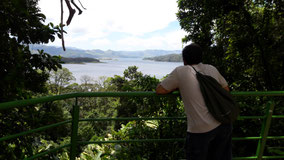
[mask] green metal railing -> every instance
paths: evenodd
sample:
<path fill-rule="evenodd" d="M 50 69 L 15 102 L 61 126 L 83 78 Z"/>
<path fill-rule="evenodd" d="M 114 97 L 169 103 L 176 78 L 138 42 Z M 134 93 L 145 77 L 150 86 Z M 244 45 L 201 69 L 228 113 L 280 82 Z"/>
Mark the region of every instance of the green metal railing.
<path fill-rule="evenodd" d="M 143 139 L 123 140 L 101 141 L 78 141 L 78 128 L 79 122 L 86 121 L 112 121 L 133 120 L 137 121 L 144 120 L 186 120 L 186 117 L 155 117 L 157 118 L 144 117 L 140 118 L 136 117 L 110 118 L 81 119 L 79 119 L 79 113 L 78 98 L 81 97 L 142 97 L 165 96 L 177 96 L 179 95 L 178 91 L 167 95 L 157 95 L 153 92 L 92 92 L 88 93 L 73 93 L 61 95 L 52 96 L 36 98 L 27 100 L 23 100 L 1 103 L 0 104 L 0 111 L 20 107 L 36 104 L 55 101 L 68 99 L 75 98 L 75 103 L 73 107 L 72 115 L 72 119 L 38 128 L 15 134 L 6 136 L 0 138 L 0 142 L 16 138 L 22 136 L 60 126 L 68 123 L 72 123 L 71 143 L 56 148 L 41 152 L 25 159 L 31 160 L 62 149 L 70 146 L 70 159 L 75 160 L 77 152 L 77 146 L 80 145 L 92 144 L 115 143 L 122 143 L 145 142 L 165 142 L 184 141 L 184 138 L 166 139 Z M 264 116 L 240 116 L 239 119 L 263 119 L 260 136 L 254 137 L 233 137 L 233 140 L 258 140 L 258 144 L 255 156 L 245 157 L 234 157 L 233 159 L 239 160 L 242 159 L 255 159 L 259 160 L 264 159 L 277 159 L 284 158 L 284 156 L 263 156 L 264 151 L 267 139 L 284 139 L 284 135 L 282 136 L 268 136 L 269 129 L 271 124 L 271 118 L 284 118 L 284 115 L 273 115 L 274 108 L 275 106 L 274 102 L 271 101 L 267 103 L 266 109 L 267 108 L 266 112 Z M 269 92 L 231 92 L 235 96 L 284 96 L 284 91 L 271 91 Z"/>

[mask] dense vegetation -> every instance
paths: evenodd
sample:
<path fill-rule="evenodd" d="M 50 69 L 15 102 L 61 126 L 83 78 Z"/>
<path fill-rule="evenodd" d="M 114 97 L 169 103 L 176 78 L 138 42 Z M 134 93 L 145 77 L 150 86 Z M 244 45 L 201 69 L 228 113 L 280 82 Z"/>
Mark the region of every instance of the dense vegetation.
<path fill-rule="evenodd" d="M 45 16 L 41 14 L 37 6 L 37 1 L 33 0 L 1 0 L 0 3 L 0 76 L 0 102 L 9 101 L 19 99 L 24 99 L 31 98 L 37 94 L 40 94 L 47 91 L 45 85 L 49 75 L 48 71 L 55 70 L 61 67 L 58 57 L 53 57 L 39 49 L 38 54 L 32 54 L 29 49 L 29 44 L 34 43 L 47 43 L 54 40 L 56 35 L 60 36 L 59 27 L 52 24 L 44 25 Z M 51 110 L 56 111 L 56 105 L 49 108 L 44 107 L 38 108 L 34 106 L 29 107 L 21 108 L 0 112 L 0 129 L 1 127 L 0 137 L 11 134 L 16 133 L 40 126 L 40 125 L 50 123 L 46 120 L 60 119 L 60 112 L 43 120 L 41 117 L 45 117 Z M 0 159 L 19 159 L 15 155 L 21 155 L 23 158 L 25 150 L 31 155 L 33 152 L 31 143 L 35 142 L 34 137 L 28 136 L 21 139 L 15 139 L 4 143 L 0 143 L 1 150 L 0 153 Z M 48 135 L 49 137 L 56 138 L 56 136 Z M 42 137 L 48 134 L 41 133 Z M 38 112 L 40 110 L 43 112 Z"/>
<path fill-rule="evenodd" d="M 205 52 L 205 63 L 215 64 L 223 74 L 224 73 L 234 89 L 241 90 L 283 90 L 284 72 L 284 40 L 283 36 L 284 30 L 284 18 L 283 13 L 284 2 L 280 0 L 271 1 L 263 0 L 213 0 L 209 1 L 191 0 L 178 0 L 178 6 L 179 10 L 177 16 L 180 22 L 181 28 L 185 30 L 188 34 L 182 41 L 187 42 L 192 41 L 200 44 Z"/>
<path fill-rule="evenodd" d="M 191 0 L 178 0 L 179 10 L 177 14 L 181 27 L 189 34 L 182 40 L 186 42 L 191 41 L 199 43 L 205 51 L 205 63 L 213 64 L 220 70 L 228 81 L 232 90 L 249 91 L 283 90 L 284 73 L 283 42 L 284 24 L 283 17 L 283 1 L 247 0 L 213 0 L 209 1 Z M 67 69 L 60 69 L 59 58 L 51 56 L 40 50 L 37 54 L 30 53 L 29 44 L 35 44 L 47 43 L 54 40 L 56 34 L 60 36 L 59 27 L 52 24 L 44 25 L 45 16 L 38 11 L 37 0 L 1 0 L 0 5 L 0 59 L 1 63 L 0 72 L 0 102 L 74 92 L 139 91 L 153 91 L 160 80 L 138 71 L 137 67 L 130 67 L 125 71 L 123 76 L 117 76 L 110 78 L 102 78 L 95 81 L 87 76 L 81 78 L 82 84 L 71 83 L 74 78 Z M 150 97 L 146 98 L 126 97 L 122 98 L 79 98 L 80 118 L 115 117 L 166 117 L 184 116 L 183 106 L 179 97 Z M 81 122 L 79 129 L 79 140 L 85 141 L 92 140 L 119 140 L 155 138 L 185 138 L 186 126 L 184 120 L 172 121 L 158 121 Z M 77 156 L 83 159 L 184 159 L 183 142 L 163 143 L 129 143 L 80 146 L 80 152 Z M 31 106 L 0 112 L 0 137 L 20 132 L 69 119 L 74 100 L 68 100 Z M 56 147 L 70 142 L 70 124 L 53 129 L 37 133 L 0 143 L 0 159 L 22 159 L 42 151 Z M 273 99 L 276 103 L 275 114 L 284 114 L 283 99 L 268 97 L 237 97 L 241 107 L 242 115 L 263 115 L 266 101 Z M 234 136 L 238 137 L 259 135 L 262 119 L 237 121 L 234 127 Z M 255 154 L 257 141 L 243 141 L 234 143 L 234 156 L 250 156 Z M 278 155 L 283 154 L 283 140 L 268 141 L 265 151 L 265 155 Z M 283 128 L 284 120 L 278 119 L 273 121 L 269 135 L 284 135 Z M 68 159 L 68 148 L 45 156 L 41 159 Z"/>
<path fill-rule="evenodd" d="M 178 11 L 177 16 L 181 26 L 188 34 L 183 38 L 183 42 L 195 42 L 201 45 L 205 53 L 204 59 L 204 63 L 214 64 L 218 68 L 228 81 L 232 90 L 243 91 L 255 91 L 280 90 L 284 90 L 284 40 L 283 36 L 284 30 L 284 1 L 278 0 L 273 1 L 261 0 L 212 0 L 208 1 L 204 0 L 178 0 Z M 237 136 L 242 133 L 248 135 L 253 135 L 253 130 L 257 130 L 257 122 L 253 121 L 239 121 L 235 126 L 234 132 Z M 258 115 L 261 111 L 248 103 L 261 103 L 263 100 L 249 99 L 245 98 L 238 100 L 242 102 L 242 116 L 253 112 Z M 235 143 L 236 148 L 243 150 L 243 155 L 251 155 L 250 148 L 257 145 L 254 143 L 245 142 L 243 143 Z M 283 146 L 283 140 L 278 140 L 268 143 L 268 145 Z M 273 121 L 274 126 L 284 125 L 283 119 L 278 121 Z M 270 132 L 278 135 L 283 133 L 280 128 Z M 275 99 L 281 107 L 284 105 L 283 99 Z M 277 114 L 284 114 L 284 109 L 280 107 L 277 109 Z M 268 153 L 268 146 L 266 151 Z"/>
<path fill-rule="evenodd" d="M 80 105 L 80 118 L 121 117 L 185 117 L 182 103 L 179 97 L 150 97 L 146 98 L 128 97 L 122 97 L 120 98 L 79 98 L 78 102 Z M 181 138 L 185 137 L 186 129 L 186 120 L 171 121 L 167 120 L 149 120 L 147 121 L 131 121 L 81 122 L 79 128 L 79 141 L 86 141 L 125 140 L 134 139 L 154 139 Z M 133 66 L 125 70 L 123 76 L 118 76 L 107 78 L 102 76 L 99 80 L 94 80 L 87 76 L 81 78 L 81 84 L 71 83 L 74 79 L 72 73 L 65 68 L 50 72 L 50 79 L 46 85 L 48 91 L 48 95 L 54 95 L 75 92 L 97 92 L 120 91 L 128 92 L 135 91 L 153 91 L 160 80 L 140 72 L 137 67 Z M 82 159 L 96 159 L 95 156 L 104 159 L 176 159 L 184 158 L 183 142 L 165 142 L 161 143 L 127 143 L 96 145 L 92 144 L 79 147 L 80 154 L 76 155 Z M 1 158 L 10 157 L 15 157 L 11 159 L 21 159 L 44 150 L 53 148 L 70 142 L 71 125 L 66 125 L 28 136 L 17 139 L 21 141 L 28 137 L 31 151 L 25 150 L 21 152 L 14 152 L 19 144 L 8 141 L 2 145 L 7 146 Z M 37 112 L 29 112 L 30 122 L 33 122 L 33 128 L 62 121 L 69 119 L 72 112 L 72 105 L 76 102 L 72 99 L 61 101 L 34 106 L 39 109 Z M 245 98 L 239 97 L 238 100 L 242 109 L 242 115 L 263 115 L 265 111 L 265 103 L 270 99 L 258 97 Z M 261 119 L 256 120 L 247 120 L 237 121 L 234 126 L 234 137 L 253 136 L 260 135 Z M 252 156 L 255 154 L 257 141 L 244 141 L 240 142 L 236 141 L 233 148 L 234 156 Z M 281 153 L 281 148 L 276 147 L 282 145 L 279 141 L 273 141 L 273 143 L 268 143 L 266 155 L 273 155 Z M 69 159 L 68 149 L 63 149 L 62 151 L 45 156 L 41 159 Z M 272 122 L 271 135 L 283 135 L 282 126 L 283 121 Z M 277 114 L 282 113 L 281 108 L 276 108 Z M 277 107 L 281 105 L 279 100 Z M 26 146 L 22 148 L 28 149 Z"/>
<path fill-rule="evenodd" d="M 156 61 L 169 62 L 182 62 L 182 58 L 181 54 L 171 54 L 167 55 L 153 57 L 149 57 L 143 59 L 145 60 L 152 60 Z"/>

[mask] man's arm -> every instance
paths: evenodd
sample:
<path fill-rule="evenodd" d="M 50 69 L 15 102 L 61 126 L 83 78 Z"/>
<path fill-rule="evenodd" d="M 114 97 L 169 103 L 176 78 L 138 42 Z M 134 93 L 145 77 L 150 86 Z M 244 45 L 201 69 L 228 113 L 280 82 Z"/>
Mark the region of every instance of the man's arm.
<path fill-rule="evenodd" d="M 173 91 L 174 90 L 167 90 L 160 84 L 159 83 L 156 89 L 156 93 L 159 94 L 167 94 Z"/>
<path fill-rule="evenodd" d="M 156 89 L 156 93 L 159 94 L 167 94 L 173 91 L 166 90 L 162 85 L 158 84 L 158 85 Z M 228 86 L 224 87 L 223 88 L 229 92 L 230 92 L 230 90 Z"/>
<path fill-rule="evenodd" d="M 179 82 L 177 78 L 177 68 L 173 70 L 162 82 L 157 85 L 156 90 L 156 94 L 167 94 L 175 90 L 177 90 Z"/>

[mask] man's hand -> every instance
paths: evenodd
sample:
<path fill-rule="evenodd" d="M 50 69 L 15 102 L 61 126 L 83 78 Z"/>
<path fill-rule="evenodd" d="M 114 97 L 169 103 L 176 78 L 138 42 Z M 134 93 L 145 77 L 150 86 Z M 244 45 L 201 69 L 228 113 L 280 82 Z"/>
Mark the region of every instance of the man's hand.
<path fill-rule="evenodd" d="M 223 88 L 229 92 L 230 92 L 230 90 L 228 86 L 227 86 Z"/>

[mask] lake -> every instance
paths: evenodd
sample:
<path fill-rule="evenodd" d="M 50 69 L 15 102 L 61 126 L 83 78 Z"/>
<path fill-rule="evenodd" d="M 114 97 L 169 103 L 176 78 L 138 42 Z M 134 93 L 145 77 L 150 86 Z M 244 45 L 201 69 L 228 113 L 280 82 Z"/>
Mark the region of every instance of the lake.
<path fill-rule="evenodd" d="M 108 77 L 113 77 L 114 75 L 118 75 L 122 76 L 124 71 L 124 70 L 128 68 L 128 66 L 134 66 L 134 65 L 138 67 L 138 71 L 142 72 L 145 76 L 145 74 L 149 75 L 154 76 L 159 79 L 163 78 L 165 76 L 171 72 L 174 68 L 184 64 L 181 62 L 159 62 L 147 60 L 143 60 L 140 58 L 117 58 L 119 59 L 107 60 L 99 60 L 104 63 L 97 63 L 75 64 L 63 64 L 62 67 L 69 69 L 69 71 L 73 73 L 73 75 L 76 79 L 76 83 L 81 83 L 81 79 L 80 81 L 81 76 L 86 75 L 91 77 L 95 80 L 99 79 L 98 78 L 103 76 Z"/>

